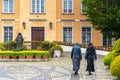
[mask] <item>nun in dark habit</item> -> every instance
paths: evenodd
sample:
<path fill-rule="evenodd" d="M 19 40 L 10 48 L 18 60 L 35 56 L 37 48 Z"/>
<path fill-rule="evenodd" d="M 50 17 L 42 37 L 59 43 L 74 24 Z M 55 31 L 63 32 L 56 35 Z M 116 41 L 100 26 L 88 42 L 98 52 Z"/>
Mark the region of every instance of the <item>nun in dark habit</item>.
<path fill-rule="evenodd" d="M 87 64 L 86 71 L 88 71 L 90 76 L 91 75 L 93 74 L 90 72 L 95 72 L 94 64 L 94 60 L 97 60 L 96 52 L 95 48 L 94 48 L 92 43 L 90 43 L 89 42 L 88 47 L 86 50 L 85 59 L 87 60 Z"/>
<path fill-rule="evenodd" d="M 82 59 L 82 57 L 81 48 L 80 48 L 78 43 L 75 43 L 75 45 L 72 49 L 71 53 L 71 57 L 73 65 L 73 71 L 75 71 L 75 75 L 78 74 L 78 71 L 80 67 L 80 62 Z"/>

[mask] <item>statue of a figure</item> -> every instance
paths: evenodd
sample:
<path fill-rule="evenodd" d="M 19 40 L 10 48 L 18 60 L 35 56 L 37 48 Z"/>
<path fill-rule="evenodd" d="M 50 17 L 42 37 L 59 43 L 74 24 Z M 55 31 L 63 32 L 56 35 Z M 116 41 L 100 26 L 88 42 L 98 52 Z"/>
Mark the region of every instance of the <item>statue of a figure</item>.
<path fill-rule="evenodd" d="M 22 50 L 22 45 L 24 40 L 22 34 L 20 33 L 19 32 L 15 40 L 17 43 L 17 48 L 18 50 Z"/>

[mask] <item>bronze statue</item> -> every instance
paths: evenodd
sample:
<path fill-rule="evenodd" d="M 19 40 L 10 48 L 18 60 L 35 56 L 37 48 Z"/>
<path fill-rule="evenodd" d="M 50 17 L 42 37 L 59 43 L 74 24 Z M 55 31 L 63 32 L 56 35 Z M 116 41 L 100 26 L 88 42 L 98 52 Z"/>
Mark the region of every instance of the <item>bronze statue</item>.
<path fill-rule="evenodd" d="M 18 33 L 18 34 L 15 40 L 17 43 L 17 48 L 18 50 L 22 50 L 23 41 L 24 41 L 23 37 L 21 33 Z"/>

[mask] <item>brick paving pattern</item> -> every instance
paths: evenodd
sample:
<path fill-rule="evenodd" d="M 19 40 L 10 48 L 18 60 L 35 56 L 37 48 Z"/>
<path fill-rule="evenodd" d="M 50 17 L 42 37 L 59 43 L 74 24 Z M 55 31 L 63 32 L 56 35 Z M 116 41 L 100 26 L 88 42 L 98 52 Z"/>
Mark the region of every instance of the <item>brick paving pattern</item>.
<path fill-rule="evenodd" d="M 80 68 L 79 73 L 79 75 L 74 75 L 73 71 L 72 70 L 72 65 L 70 57 L 70 53 L 65 53 L 64 52 L 63 57 L 59 58 L 53 58 L 49 61 L 37 62 L 0 62 L 0 80 L 113 80 L 116 78 L 114 77 L 110 74 L 108 69 L 104 66 L 102 62 L 103 58 L 103 56 L 98 56 L 98 60 L 95 63 L 96 72 L 91 75 L 91 76 L 86 73 L 88 72 L 85 72 L 86 65 L 86 61 L 84 60 L 84 56 L 83 54 L 83 59 L 82 59 Z"/>

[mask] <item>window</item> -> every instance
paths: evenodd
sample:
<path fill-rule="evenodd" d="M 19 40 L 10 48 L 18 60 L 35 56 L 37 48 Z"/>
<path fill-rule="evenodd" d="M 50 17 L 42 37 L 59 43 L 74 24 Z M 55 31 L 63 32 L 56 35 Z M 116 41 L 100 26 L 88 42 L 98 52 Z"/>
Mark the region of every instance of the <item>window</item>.
<path fill-rule="evenodd" d="M 13 27 L 4 27 L 4 42 L 6 42 L 12 40 L 13 40 Z"/>
<path fill-rule="evenodd" d="M 63 0 L 63 13 L 73 13 L 73 0 Z"/>
<path fill-rule="evenodd" d="M 72 40 L 72 28 L 70 27 L 64 27 L 63 30 L 63 42 L 70 42 L 71 44 Z"/>
<path fill-rule="evenodd" d="M 91 43 L 91 28 L 85 27 L 83 28 L 82 29 L 82 44 L 86 44 L 87 45 L 90 41 Z"/>
<path fill-rule="evenodd" d="M 32 0 L 32 11 L 30 12 L 35 13 L 44 13 L 45 12 L 44 7 L 45 9 L 44 5 L 45 7 L 45 0 Z"/>
<path fill-rule="evenodd" d="M 112 46 L 112 38 L 110 36 L 103 34 L 103 46 Z"/>
<path fill-rule="evenodd" d="M 84 11 L 85 9 L 86 11 L 86 7 L 83 3 L 83 0 L 81 0 L 81 13 L 85 14 Z"/>
<path fill-rule="evenodd" d="M 13 13 L 13 0 L 3 0 L 3 13 Z"/>

